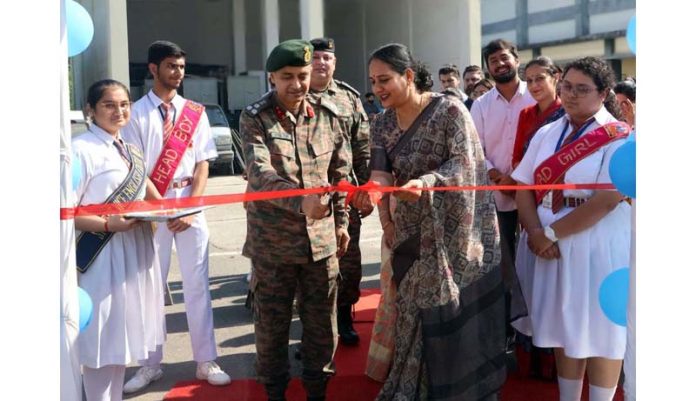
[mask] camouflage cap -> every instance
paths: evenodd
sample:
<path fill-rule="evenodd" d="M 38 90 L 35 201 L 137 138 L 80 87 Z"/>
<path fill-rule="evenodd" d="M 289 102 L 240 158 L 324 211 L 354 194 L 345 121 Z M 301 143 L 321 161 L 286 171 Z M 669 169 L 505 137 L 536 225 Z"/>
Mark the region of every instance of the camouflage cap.
<path fill-rule="evenodd" d="M 317 38 L 310 41 L 313 46 L 315 51 L 321 51 L 335 53 L 335 44 L 333 39 L 329 38 Z"/>
<path fill-rule="evenodd" d="M 266 72 L 274 72 L 286 66 L 298 66 L 302 67 L 310 64 L 312 59 L 313 45 L 307 41 L 297 39 L 293 39 L 282 42 L 273 49 L 269 55 L 266 62 Z"/>

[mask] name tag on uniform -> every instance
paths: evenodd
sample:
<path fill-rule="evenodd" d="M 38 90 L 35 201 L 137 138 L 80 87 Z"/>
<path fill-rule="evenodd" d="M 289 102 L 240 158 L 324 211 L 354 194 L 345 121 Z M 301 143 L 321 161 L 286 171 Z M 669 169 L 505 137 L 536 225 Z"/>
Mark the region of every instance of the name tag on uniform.
<path fill-rule="evenodd" d="M 270 137 L 273 139 L 281 139 L 285 140 L 292 141 L 292 135 L 288 134 L 290 133 L 282 132 L 270 132 Z"/>
<path fill-rule="evenodd" d="M 543 207 L 551 209 L 552 207 L 552 199 L 553 191 L 550 191 L 546 193 L 542 200 L 542 205 Z"/>

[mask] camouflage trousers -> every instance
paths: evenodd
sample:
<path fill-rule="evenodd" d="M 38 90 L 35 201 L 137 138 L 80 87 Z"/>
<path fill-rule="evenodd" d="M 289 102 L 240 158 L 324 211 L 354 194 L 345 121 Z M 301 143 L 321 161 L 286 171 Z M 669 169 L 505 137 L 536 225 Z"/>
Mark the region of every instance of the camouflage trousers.
<path fill-rule="evenodd" d="M 285 390 L 290 379 L 288 354 L 289 332 L 292 316 L 292 307 L 296 288 L 303 294 L 298 304 L 298 309 L 303 331 L 302 338 L 302 361 L 303 365 L 302 380 L 308 396 L 316 397 L 324 395 L 329 377 L 335 373 L 333 358 L 337 345 L 336 305 L 338 266 L 337 258 L 333 255 L 320 261 L 303 264 L 289 264 L 271 263 L 257 259 L 252 259 L 253 275 L 251 287 L 254 294 L 253 306 L 256 352 L 256 371 L 258 381 L 265 386 L 270 399 L 280 399 L 284 397 Z"/>
<path fill-rule="evenodd" d="M 357 209 L 351 209 L 350 214 L 350 221 L 348 229 L 350 240 L 346 254 L 339 259 L 340 275 L 338 290 L 337 306 L 343 306 L 352 305 L 358 302 L 360 295 L 360 282 L 362 278 L 362 268 L 361 253 L 359 245 L 361 225 L 360 217 Z"/>

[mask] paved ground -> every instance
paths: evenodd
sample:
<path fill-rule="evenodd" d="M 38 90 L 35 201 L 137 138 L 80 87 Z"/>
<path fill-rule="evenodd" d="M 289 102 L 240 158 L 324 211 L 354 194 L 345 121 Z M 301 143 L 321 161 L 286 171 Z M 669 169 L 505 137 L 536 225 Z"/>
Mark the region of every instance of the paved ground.
<path fill-rule="evenodd" d="M 246 218 L 241 203 L 215 207 L 205 212 L 211 234 L 210 245 L 210 287 L 214 317 L 215 335 L 218 347 L 218 363 L 233 379 L 254 377 L 254 358 L 255 352 L 253 328 L 250 311 L 244 306 L 247 289 L 246 276 L 250 268 L 250 261 L 240 254 L 246 234 Z M 177 260 L 174 256 L 168 280 L 174 304 L 165 307 L 168 333 L 163 362 L 164 377 L 140 392 L 124 398 L 134 401 L 160 401 L 176 382 L 195 379 L 196 364 L 192 360 L 192 355 L 186 320 L 181 279 Z M 363 254 L 363 288 L 379 287 L 379 263 L 381 230 L 376 212 L 364 220 L 360 246 Z M 240 193 L 244 191 L 246 183 L 240 176 L 211 176 L 206 191 L 206 195 Z M 291 356 L 299 340 L 301 328 L 298 318 L 294 316 L 291 332 Z M 299 365 L 291 357 L 292 375 L 299 375 Z M 137 369 L 136 365 L 127 368 L 126 379 L 130 378 Z"/>

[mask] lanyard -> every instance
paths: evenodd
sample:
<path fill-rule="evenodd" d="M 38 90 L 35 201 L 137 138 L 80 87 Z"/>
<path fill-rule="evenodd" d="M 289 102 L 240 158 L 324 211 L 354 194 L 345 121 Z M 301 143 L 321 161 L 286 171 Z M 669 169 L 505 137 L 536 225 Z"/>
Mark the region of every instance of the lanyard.
<path fill-rule="evenodd" d="M 173 124 L 176 120 L 176 113 L 177 113 L 176 109 L 173 104 L 170 103 L 171 111 L 171 123 Z M 157 108 L 160 114 L 163 121 L 164 121 L 166 116 L 164 111 L 160 104 Z"/>
<path fill-rule="evenodd" d="M 590 125 L 594 122 L 594 118 L 591 119 L 584 123 L 580 128 L 574 135 L 569 143 L 575 141 Z M 559 138 L 555 150 L 556 153 L 559 150 L 566 134 L 566 131 L 569 126 L 569 120 L 567 120 L 563 130 L 562 134 Z M 571 131 L 572 133 L 572 128 Z"/>

